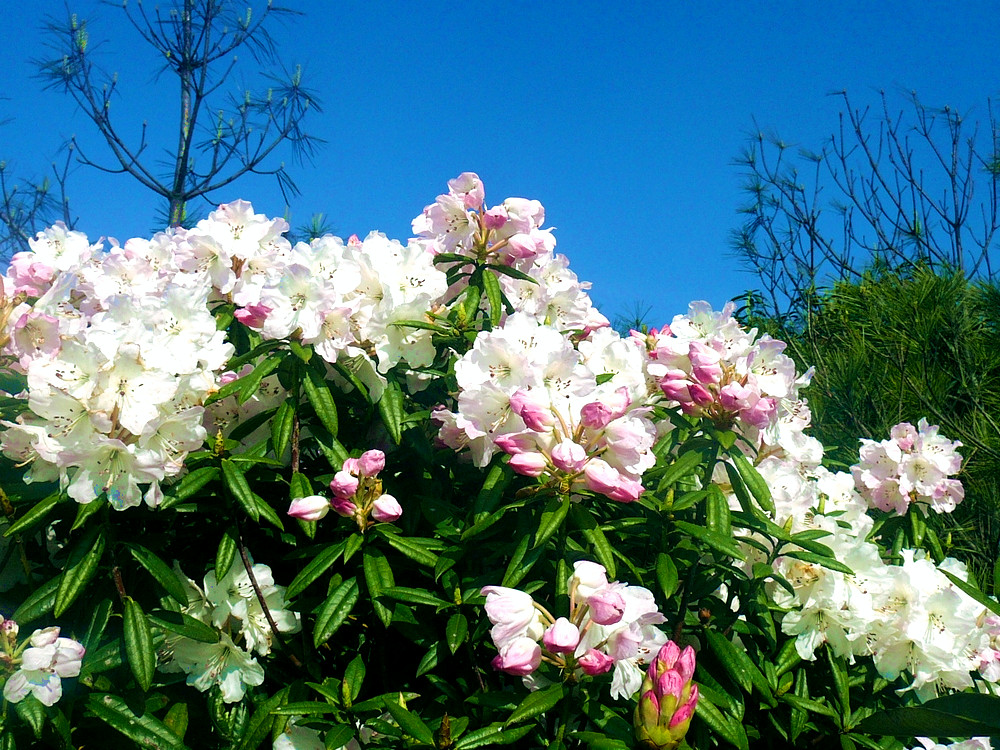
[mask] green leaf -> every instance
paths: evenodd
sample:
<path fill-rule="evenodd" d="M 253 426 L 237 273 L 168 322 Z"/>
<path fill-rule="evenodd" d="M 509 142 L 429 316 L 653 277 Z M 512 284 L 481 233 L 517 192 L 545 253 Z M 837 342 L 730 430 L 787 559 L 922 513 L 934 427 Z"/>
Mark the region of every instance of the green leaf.
<path fill-rule="evenodd" d="M 84 638 L 81 642 L 85 649 L 92 650 L 100 640 L 104 632 L 110 617 L 112 610 L 112 604 L 110 598 L 104 598 L 97 603 L 92 610 L 89 624 Z"/>
<path fill-rule="evenodd" d="M 306 368 L 303 384 L 306 395 L 320 421 L 332 437 L 337 437 L 339 426 L 337 407 L 329 388 L 323 378 L 312 368 Z"/>
<path fill-rule="evenodd" d="M 309 562 L 290 583 L 286 592 L 286 598 L 290 600 L 299 594 L 315 581 L 334 564 L 343 552 L 346 545 L 346 540 L 337 544 L 327 547 L 313 558 Z"/>
<path fill-rule="evenodd" d="M 848 669 L 844 659 L 834 654 L 832 647 L 827 642 L 825 650 L 833 681 L 840 710 L 841 729 L 847 729 L 851 715 L 849 681 Z"/>
<path fill-rule="evenodd" d="M 716 734 L 727 742 L 743 750 L 748 750 L 749 742 L 745 731 L 738 721 L 724 714 L 711 702 L 700 697 L 695 709 L 696 715 L 701 720 Z"/>
<path fill-rule="evenodd" d="M 665 489 L 672 484 L 691 473 L 693 470 L 705 460 L 705 456 L 698 450 L 690 450 L 680 454 L 660 477 L 659 484 L 659 489 Z"/>
<path fill-rule="evenodd" d="M 769 513 L 773 513 L 775 509 L 770 490 L 767 483 L 756 469 L 750 463 L 744 455 L 734 452 L 729 456 L 747 488 L 760 505 L 763 510 Z"/>
<path fill-rule="evenodd" d="M 835 720 L 839 720 L 839 715 L 833 708 L 819 701 L 809 698 L 799 696 L 792 693 L 786 693 L 779 697 L 780 699 L 801 710 L 812 713 L 816 713 L 827 716 Z"/>
<path fill-rule="evenodd" d="M 376 525 L 373 530 L 378 533 L 392 546 L 398 551 L 421 565 L 432 568 L 437 564 L 438 557 L 429 547 L 430 543 L 441 549 L 441 544 L 435 540 L 404 536 L 390 531 L 388 527 L 381 525 Z"/>
<path fill-rule="evenodd" d="M 753 686 L 770 703 L 772 696 L 769 684 L 763 674 L 750 658 L 745 650 L 738 647 L 726 637 L 717 631 L 706 628 L 705 634 L 709 646 L 727 671 L 745 692 L 749 693 Z"/>
<path fill-rule="evenodd" d="M 45 709 L 42 703 L 31 693 L 22 700 L 15 704 L 16 713 L 31 729 L 35 738 L 40 740 L 46 719 Z"/>
<path fill-rule="evenodd" d="M 313 631 L 313 644 L 317 648 L 327 641 L 340 627 L 352 610 L 359 597 L 359 587 L 356 578 L 350 578 L 342 583 L 333 591 L 318 609 Z"/>
<path fill-rule="evenodd" d="M 404 415 L 404 395 L 398 384 L 391 380 L 387 384 L 378 403 L 378 408 L 382 421 L 394 443 L 398 445 L 402 438 L 402 423 Z"/>
<path fill-rule="evenodd" d="M 511 744 L 536 731 L 536 727 L 530 725 L 505 730 L 505 724 L 496 723 L 489 726 L 468 733 L 462 736 L 455 745 L 455 750 L 472 750 L 479 747 Z"/>
<path fill-rule="evenodd" d="M 154 610 L 146 616 L 151 623 L 162 630 L 168 631 L 195 641 L 207 643 L 217 643 L 220 639 L 220 632 L 215 628 L 187 614 L 170 610 Z"/>
<path fill-rule="evenodd" d="M 742 561 L 744 554 L 738 543 L 734 539 L 717 534 L 697 525 L 681 521 L 674 521 L 674 525 L 682 531 L 702 541 L 717 551 L 728 556 Z"/>
<path fill-rule="evenodd" d="M 392 611 L 377 599 L 389 588 L 395 585 L 394 575 L 384 553 L 372 546 L 365 550 L 363 557 L 363 568 L 368 591 L 376 614 L 384 626 L 388 627 L 392 619 Z"/>
<path fill-rule="evenodd" d="M 106 494 L 102 493 L 98 498 L 88 503 L 78 504 L 76 517 L 70 528 L 70 533 L 83 527 L 91 517 L 97 514 L 108 505 L 108 500 Z"/>
<path fill-rule="evenodd" d="M 313 350 L 311 346 L 303 346 L 297 339 L 289 339 L 289 350 L 302 361 L 307 364 L 310 362 L 313 354 Z"/>
<path fill-rule="evenodd" d="M 220 470 L 213 466 L 209 466 L 196 469 L 188 473 L 175 485 L 171 488 L 169 493 L 160 505 L 159 509 L 166 509 L 174 506 L 193 496 L 205 486 L 220 477 Z"/>
<path fill-rule="evenodd" d="M 284 454 L 292 435 L 296 409 L 294 398 L 290 396 L 278 406 L 275 414 L 272 418 L 270 427 L 273 450 L 275 457 L 280 459 Z"/>
<path fill-rule="evenodd" d="M 927 701 L 923 705 L 882 711 L 866 718 L 853 727 L 852 731 L 877 735 L 951 737 L 1000 736 L 1000 697 L 973 693 L 957 693 Z"/>
<path fill-rule="evenodd" d="M 962 591 L 995 614 L 1000 615 L 1000 603 L 984 594 L 975 586 L 965 581 L 946 570 L 941 570 L 949 579 L 952 583 Z"/>
<path fill-rule="evenodd" d="M 393 717 L 403 732 L 417 740 L 421 744 L 434 746 L 434 735 L 424 722 L 416 715 L 396 702 L 388 699 L 385 703 L 386 709 Z"/>
<path fill-rule="evenodd" d="M 249 400 L 257 391 L 262 380 L 270 375 L 279 367 L 285 356 L 285 352 L 277 352 L 269 356 L 250 373 L 239 380 L 240 385 L 239 390 L 238 403 L 243 404 Z"/>
<path fill-rule="evenodd" d="M 728 500 L 717 485 L 713 484 L 709 486 L 709 493 L 705 501 L 706 525 L 710 532 L 726 537 L 732 537 L 732 523 Z"/>
<path fill-rule="evenodd" d="M 87 532 L 74 547 L 70 554 L 63 572 L 60 577 L 53 608 L 54 615 L 59 618 L 84 590 L 96 572 L 105 549 L 105 538 L 103 528 L 95 528 Z"/>
<path fill-rule="evenodd" d="M 812 563 L 849 575 L 853 575 L 853 570 L 834 558 L 803 550 L 782 550 L 782 555 Z"/>
<path fill-rule="evenodd" d="M 234 745 L 233 750 L 256 750 L 265 739 L 270 732 L 275 720 L 272 712 L 288 703 L 290 688 L 286 687 L 257 707 L 250 719 L 243 735 L 238 745 Z"/>
<path fill-rule="evenodd" d="M 131 671 L 140 687 L 144 691 L 148 691 L 152 684 L 155 670 L 156 658 L 151 631 L 145 615 L 140 605 L 130 597 L 126 597 L 124 604 L 123 619 L 123 630 L 126 654 Z"/>
<path fill-rule="evenodd" d="M 571 503 L 568 495 L 560 497 L 554 497 L 547 502 L 539 517 L 539 522 L 535 535 L 532 549 L 536 549 L 545 544 L 562 525 L 569 511 Z"/>
<path fill-rule="evenodd" d="M 260 513 L 255 496 L 250 487 L 242 471 L 229 459 L 221 459 L 221 468 L 225 485 L 236 500 L 255 522 L 259 521 Z"/>
<path fill-rule="evenodd" d="M 133 557 L 163 588 L 175 601 L 184 606 L 188 605 L 187 592 L 183 584 L 166 563 L 147 548 L 134 544 L 126 544 L 127 548 Z"/>
<path fill-rule="evenodd" d="M 93 693 L 88 696 L 86 707 L 88 712 L 141 747 L 162 749 L 171 748 L 182 750 L 186 747 L 182 741 L 171 729 L 148 713 L 138 717 L 121 698 L 109 694 Z"/>
<path fill-rule="evenodd" d="M 57 493 L 50 495 L 37 503 L 23 516 L 13 523 L 3 532 L 3 536 L 8 538 L 27 530 L 44 521 L 48 514 L 59 504 L 64 501 L 65 497 L 62 493 Z"/>
<path fill-rule="evenodd" d="M 171 705 L 164 717 L 164 723 L 179 739 L 183 740 L 187 730 L 189 723 L 188 707 L 186 703 L 179 702 Z"/>
<path fill-rule="evenodd" d="M 613 578 L 617 575 L 614 557 L 614 550 L 608 541 L 606 536 L 594 517 L 591 511 L 580 504 L 573 504 L 571 511 L 574 521 L 593 548 L 595 556 L 600 564 L 604 566 L 608 575 Z"/>
<path fill-rule="evenodd" d="M 502 293 L 497 277 L 492 273 L 488 271 L 484 271 L 482 275 L 483 286 L 489 304 L 490 310 L 489 318 L 492 326 L 498 326 L 501 320 L 503 312 Z"/>
<path fill-rule="evenodd" d="M 384 596 L 406 603 L 417 604 L 439 607 L 447 607 L 454 606 L 454 603 L 446 601 L 423 589 L 395 586 L 385 588 L 383 592 Z"/>
<path fill-rule="evenodd" d="M 666 599 L 668 599 L 676 592 L 679 585 L 679 577 L 677 569 L 672 559 L 665 553 L 657 553 L 656 566 L 655 568 L 657 580 Z"/>
<path fill-rule="evenodd" d="M 351 740 L 355 738 L 355 733 L 352 727 L 345 725 L 338 725 L 328 729 L 325 740 L 325 747 L 329 750 L 338 750 L 348 744 Z"/>
<path fill-rule="evenodd" d="M 314 701 L 300 701 L 289 703 L 270 712 L 272 715 L 285 716 L 303 716 L 322 715 L 335 712 L 339 709 L 327 703 Z"/>
<path fill-rule="evenodd" d="M 468 633 L 468 622 L 466 616 L 460 613 L 451 616 L 448 621 L 446 627 L 446 638 L 448 647 L 452 654 L 456 653 L 458 649 L 465 640 Z"/>
<path fill-rule="evenodd" d="M 529 719 L 550 710 L 558 704 L 564 696 L 564 686 L 560 682 L 545 688 L 531 693 L 522 701 L 505 722 L 506 727 Z"/>
<path fill-rule="evenodd" d="M 214 564 L 217 581 L 221 581 L 228 572 L 235 559 L 237 545 L 236 543 L 237 531 L 234 527 L 229 527 L 223 532 L 218 545 Z"/>
<path fill-rule="evenodd" d="M 22 624 L 33 621 L 53 611 L 56 598 L 56 594 L 60 584 L 61 576 L 57 576 L 31 592 L 12 615 L 10 619 Z"/>
<path fill-rule="evenodd" d="M 342 690 L 345 706 L 349 708 L 357 698 L 361 691 L 361 687 L 365 678 L 366 670 L 363 658 L 359 653 L 349 664 L 345 672 L 342 684 Z"/>

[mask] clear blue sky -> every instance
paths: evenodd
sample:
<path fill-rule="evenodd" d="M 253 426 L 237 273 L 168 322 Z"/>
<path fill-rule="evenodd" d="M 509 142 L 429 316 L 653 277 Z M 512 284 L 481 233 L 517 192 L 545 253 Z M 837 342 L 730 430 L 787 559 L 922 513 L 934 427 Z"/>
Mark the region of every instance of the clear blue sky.
<path fill-rule="evenodd" d="M 839 101 L 826 93 L 846 88 L 858 104 L 875 103 L 878 89 L 918 92 L 923 101 L 985 116 L 986 99 L 1000 91 L 997 36 L 1000 6 L 993 2 L 577 2 L 320 2 L 287 1 L 305 14 L 276 30 L 284 63 L 304 65 L 307 85 L 319 93 L 325 110 L 309 122 L 309 130 L 328 142 L 311 164 L 293 169 L 302 194 L 291 205 L 293 226 L 322 211 L 342 236 L 377 229 L 404 240 L 410 235 L 409 221 L 461 171 L 478 171 L 493 202 L 512 195 L 539 199 L 576 274 L 593 282 L 592 297 L 609 318 L 642 305 L 652 324 L 668 320 L 692 299 L 707 299 L 717 306 L 756 283 L 729 252 L 728 233 L 739 224 L 740 174 L 732 164 L 754 119 L 801 146 L 817 148 L 835 127 Z M 7 1 L 0 30 L 2 83 L 0 116 L 15 119 L 0 129 L 0 155 L 26 174 L 41 174 L 63 141 L 75 133 L 95 156 L 103 155 L 88 123 L 65 97 L 42 90 L 30 60 L 44 54 L 41 25 L 46 13 L 63 15 L 63 0 Z M 90 0 L 68 1 L 81 16 L 92 16 L 91 39 L 107 39 L 105 65 L 120 72 L 121 96 L 113 111 L 124 134 L 137 138 L 143 118 L 172 142 L 176 95 L 173 81 L 155 78 L 155 67 L 117 9 Z M 72 175 L 70 195 L 82 229 L 92 237 L 149 235 L 156 202 L 130 178 L 106 176 L 81 168 Z M 286 210 L 273 182 L 249 178 L 215 200 L 249 199 L 265 213 L 280 215 Z"/>

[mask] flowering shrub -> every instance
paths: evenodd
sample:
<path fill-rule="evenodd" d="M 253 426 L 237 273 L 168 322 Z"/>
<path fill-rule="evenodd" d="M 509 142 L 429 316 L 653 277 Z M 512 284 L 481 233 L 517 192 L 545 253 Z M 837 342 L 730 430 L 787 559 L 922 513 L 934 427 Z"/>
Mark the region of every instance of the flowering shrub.
<path fill-rule="evenodd" d="M 2 276 L 2 492 L 5 553 L 0 560 L 3 688 L 2 747 L 37 741 L 53 746 L 209 748 L 516 747 L 664 748 L 769 745 L 905 747 L 915 738 L 873 740 L 862 725 L 872 714 L 960 691 L 994 693 L 1000 673 L 1000 604 L 984 595 L 938 537 L 936 518 L 962 498 L 959 449 L 925 422 L 898 425 L 887 442 L 862 441 L 859 463 L 848 473 L 825 468 L 803 393 L 812 373 L 798 373 L 781 343 L 740 326 L 731 304 L 718 312 L 699 302 L 665 326 L 623 337 L 611 329 L 561 255 L 539 202 L 512 197 L 489 208 L 480 178 L 465 172 L 412 222 L 415 237 L 404 243 L 377 234 L 289 243 L 286 222 L 256 214 L 246 201 L 223 205 L 195 227 L 103 245 L 58 225 L 38 235 Z M 19 626 L 45 625 L 18 646 Z"/>

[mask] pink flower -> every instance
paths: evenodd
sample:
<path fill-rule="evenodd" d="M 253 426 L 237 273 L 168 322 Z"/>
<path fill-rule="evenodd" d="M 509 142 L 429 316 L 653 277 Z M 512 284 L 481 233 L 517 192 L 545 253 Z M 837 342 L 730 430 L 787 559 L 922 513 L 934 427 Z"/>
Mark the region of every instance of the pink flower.
<path fill-rule="evenodd" d="M 545 632 L 543 636 L 543 643 L 548 651 L 552 653 L 572 653 L 576 649 L 580 639 L 579 629 L 565 617 L 559 617 Z"/>
<path fill-rule="evenodd" d="M 571 440 L 563 440 L 551 450 L 551 460 L 555 467 L 561 471 L 572 474 L 580 471 L 584 466 L 587 460 L 587 455 L 585 449 L 577 443 Z"/>
<path fill-rule="evenodd" d="M 504 226 L 507 222 L 507 213 L 503 206 L 498 206 L 489 209 L 482 214 L 483 218 L 483 222 L 486 228 L 492 230 L 497 230 Z"/>
<path fill-rule="evenodd" d="M 359 478 L 345 470 L 341 470 L 335 474 L 334 478 L 330 483 L 330 491 L 338 498 L 347 499 L 353 497 L 357 491 L 359 484 Z"/>
<path fill-rule="evenodd" d="M 261 303 L 255 303 L 239 309 L 234 312 L 234 317 L 240 322 L 252 329 L 260 329 L 264 324 L 269 313 L 272 312 L 272 308 Z"/>
<path fill-rule="evenodd" d="M 625 600 L 612 584 L 599 589 L 586 599 L 590 609 L 591 619 L 599 625 L 610 625 L 620 622 L 624 614 L 625 608 Z"/>
<path fill-rule="evenodd" d="M 526 432 L 519 433 L 510 433 L 497 436 L 494 441 L 497 446 L 507 454 L 514 455 L 526 452 L 532 450 L 535 446 L 535 442 L 534 433 Z"/>
<path fill-rule="evenodd" d="M 570 577 L 567 587 L 569 591 L 575 589 L 582 598 L 588 598 L 609 584 L 606 574 L 606 569 L 601 565 L 591 561 L 581 560 L 574 563 L 574 574 Z"/>
<path fill-rule="evenodd" d="M 692 341 L 689 345 L 689 358 L 691 362 L 693 378 L 701 384 L 714 384 L 719 383 L 722 377 L 721 356 L 718 352 L 702 343 Z"/>
<path fill-rule="evenodd" d="M 305 521 L 317 521 L 326 516 L 330 509 L 330 503 L 326 498 L 319 496 L 311 496 L 303 498 L 298 498 L 293 500 L 287 512 L 288 515 Z"/>
<path fill-rule="evenodd" d="M 540 612 L 535 608 L 533 600 L 530 595 L 515 589 L 499 586 L 488 586 L 481 589 L 481 594 L 486 596 L 485 610 L 493 626 L 491 630 L 491 638 L 499 650 L 516 638 L 527 636 L 531 639 L 537 639 L 544 631 Z"/>
<path fill-rule="evenodd" d="M 553 415 L 547 405 L 533 397 L 529 392 L 519 388 L 510 398 L 510 405 L 513 412 L 522 418 L 529 429 L 536 431 L 544 431 L 554 423 Z"/>
<path fill-rule="evenodd" d="M 611 670 L 616 661 L 606 654 L 596 649 L 591 648 L 578 659 L 578 663 L 585 674 L 592 676 L 603 674 Z"/>
<path fill-rule="evenodd" d="M 384 494 L 374 501 L 372 509 L 372 516 L 375 521 L 382 523 L 395 522 L 402 514 L 402 508 L 396 499 L 391 494 Z"/>
<path fill-rule="evenodd" d="M 374 477 L 385 467 L 385 454 L 381 450 L 373 449 L 364 452 L 358 460 L 357 467 L 361 475 L 365 477 Z"/>
<path fill-rule="evenodd" d="M 357 505 L 353 502 L 353 497 L 334 497 L 330 502 L 330 506 L 333 511 L 339 515 L 346 518 L 352 518 L 357 515 L 358 509 Z"/>
<path fill-rule="evenodd" d="M 513 675 L 524 676 L 530 674 L 540 666 L 541 660 L 541 649 L 535 641 L 527 637 L 518 637 L 503 646 L 498 654 L 492 661 L 492 666 L 496 669 Z"/>
<path fill-rule="evenodd" d="M 527 476 L 536 477 L 540 476 L 546 470 L 548 463 L 547 459 L 542 453 L 536 452 L 525 452 L 512 455 L 509 461 L 509 465 L 516 473 Z"/>

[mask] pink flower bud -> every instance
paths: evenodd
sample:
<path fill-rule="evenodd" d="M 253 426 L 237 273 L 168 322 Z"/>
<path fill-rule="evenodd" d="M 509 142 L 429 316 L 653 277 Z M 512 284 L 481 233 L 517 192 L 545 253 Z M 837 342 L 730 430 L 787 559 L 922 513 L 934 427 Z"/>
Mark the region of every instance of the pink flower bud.
<path fill-rule="evenodd" d="M 601 459 L 591 459 L 584 468 L 584 476 L 586 485 L 590 490 L 603 494 L 607 494 L 613 491 L 618 485 L 621 477 L 618 471 Z"/>
<path fill-rule="evenodd" d="M 673 668 L 681 652 L 679 647 L 672 640 L 668 640 L 660 649 L 657 655 L 650 663 L 648 671 L 650 679 L 655 681 L 662 674 L 666 671 Z"/>
<path fill-rule="evenodd" d="M 777 400 L 768 396 L 767 398 L 760 398 L 753 406 L 748 409 L 741 411 L 740 417 L 749 424 L 755 427 L 762 429 L 768 426 L 776 413 L 777 409 Z"/>
<path fill-rule="evenodd" d="M 552 653 L 572 653 L 577 648 L 580 638 L 580 633 L 578 628 L 566 618 L 560 617 L 544 632 L 543 643 L 548 651 Z"/>
<path fill-rule="evenodd" d="M 614 664 L 614 659 L 602 652 L 592 648 L 590 649 L 578 659 L 578 663 L 581 668 L 587 675 L 594 676 L 610 671 Z"/>
<path fill-rule="evenodd" d="M 287 512 L 288 515 L 305 521 L 317 521 L 326 516 L 330 509 L 330 503 L 326 498 L 319 496 L 308 496 L 310 497 L 300 498 L 293 500 Z"/>
<path fill-rule="evenodd" d="M 581 409 L 581 423 L 586 427 L 594 429 L 601 429 L 607 425 L 613 418 L 610 407 L 599 401 L 585 404 Z"/>
<path fill-rule="evenodd" d="M 374 477 L 385 467 L 385 454 L 381 450 L 373 449 L 364 452 L 360 457 L 357 465 L 360 475 L 366 477 Z"/>
<path fill-rule="evenodd" d="M 30 638 L 30 643 L 33 648 L 42 648 L 54 644 L 59 637 L 60 631 L 60 627 L 50 627 L 43 629 L 35 630 Z"/>
<path fill-rule="evenodd" d="M 658 679 L 656 683 L 656 691 L 661 696 L 672 696 L 679 701 L 685 682 L 677 671 L 670 669 L 663 673 Z"/>
<path fill-rule="evenodd" d="M 700 383 L 690 383 L 688 389 L 689 397 L 692 402 L 700 406 L 705 406 L 712 403 L 714 399 L 713 395 Z"/>
<path fill-rule="evenodd" d="M 542 453 L 536 452 L 525 452 L 512 455 L 509 461 L 509 465 L 516 473 L 527 476 L 536 477 L 540 476 L 545 470 L 548 464 L 546 457 Z"/>
<path fill-rule="evenodd" d="M 680 654 L 674 668 L 685 682 L 690 681 L 694 674 L 696 663 L 696 655 L 694 650 L 691 646 L 687 646 Z"/>
<path fill-rule="evenodd" d="M 391 494 L 383 494 L 374 501 L 372 509 L 372 516 L 375 521 L 382 523 L 395 522 L 402 514 L 402 508 L 396 499 Z"/>
<path fill-rule="evenodd" d="M 692 400 L 689 388 L 690 383 L 686 380 L 682 380 L 665 378 L 660 381 L 660 386 L 667 398 L 682 403 L 690 403 Z"/>
<path fill-rule="evenodd" d="M 240 322 L 252 329 L 260 329 L 264 324 L 268 315 L 273 310 L 265 304 L 251 304 L 234 312 L 234 317 Z"/>
<path fill-rule="evenodd" d="M 593 595 L 596 591 L 608 585 L 605 567 L 592 561 L 581 560 L 574 563 L 574 573 L 567 582 L 567 587 L 570 591 L 575 587 L 578 595 L 586 599 Z"/>
<path fill-rule="evenodd" d="M 483 223 L 487 229 L 494 230 L 501 228 L 507 223 L 508 219 L 506 209 L 502 206 L 496 206 L 483 212 Z"/>
<path fill-rule="evenodd" d="M 355 476 L 360 476 L 359 459 L 353 457 L 344 460 L 341 470 Z"/>
<path fill-rule="evenodd" d="M 620 622 L 624 614 L 625 600 L 612 584 L 599 589 L 586 599 L 590 609 L 590 618 L 599 625 L 610 625 Z"/>
<path fill-rule="evenodd" d="M 575 473 L 581 470 L 587 462 L 587 455 L 585 449 L 577 443 L 571 440 L 563 440 L 551 450 L 551 459 L 556 468 L 567 473 Z"/>
<path fill-rule="evenodd" d="M 688 701 L 676 710 L 668 725 L 671 730 L 675 730 L 679 727 L 690 721 L 694 713 L 698 699 L 698 690 L 697 685 L 692 684 L 691 691 Z"/>
<path fill-rule="evenodd" d="M 507 454 L 514 455 L 533 450 L 535 447 L 535 442 L 534 433 L 521 432 L 523 433 L 510 433 L 497 436 L 494 441 L 497 446 Z"/>
<path fill-rule="evenodd" d="M 358 509 L 352 498 L 334 497 L 330 502 L 330 506 L 333 511 L 339 515 L 346 518 L 353 518 L 357 513 Z"/>
<path fill-rule="evenodd" d="M 720 354 L 713 349 L 700 342 L 691 342 L 689 346 L 689 357 L 691 364 L 693 378 L 701 384 L 714 384 L 720 382 L 722 375 L 722 368 L 720 364 Z"/>
<path fill-rule="evenodd" d="M 519 389 L 509 398 L 512 411 L 523 419 L 528 428 L 535 431 L 543 432 L 554 423 L 554 418 L 548 406 L 534 397 L 527 391 Z"/>
<path fill-rule="evenodd" d="M 753 389 L 735 382 L 727 384 L 720 389 L 719 401 L 724 408 L 730 411 L 738 411 L 749 406 L 755 394 Z"/>
<path fill-rule="evenodd" d="M 337 498 L 346 499 L 352 498 L 357 491 L 359 485 L 359 481 L 358 477 L 353 475 L 344 469 L 335 474 L 334 478 L 330 483 L 330 490 Z"/>
<path fill-rule="evenodd" d="M 541 662 L 541 649 L 535 641 L 527 637 L 519 637 L 514 639 L 501 648 L 499 654 L 492 660 L 492 666 L 496 669 L 513 675 L 524 676 L 530 674 L 538 668 Z"/>

